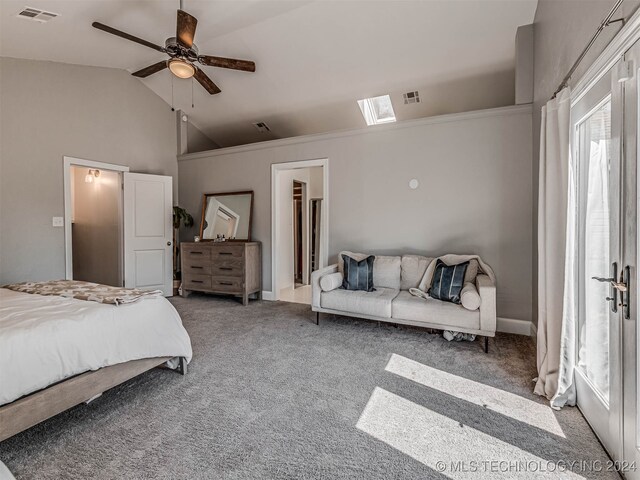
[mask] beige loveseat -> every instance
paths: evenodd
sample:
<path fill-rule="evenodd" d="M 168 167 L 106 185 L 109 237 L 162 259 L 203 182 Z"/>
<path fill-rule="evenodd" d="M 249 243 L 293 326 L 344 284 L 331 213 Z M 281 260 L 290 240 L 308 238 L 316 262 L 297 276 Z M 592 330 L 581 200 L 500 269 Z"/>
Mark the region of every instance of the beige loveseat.
<path fill-rule="evenodd" d="M 468 333 L 489 337 L 495 336 L 496 326 L 496 288 L 488 275 L 480 273 L 475 277 L 475 287 L 480 298 L 480 306 L 475 310 L 470 310 L 460 305 L 430 298 L 425 299 L 411 295 L 409 289 L 418 287 L 432 258 L 414 255 L 402 256 L 375 256 L 373 270 L 374 292 L 352 291 L 336 288 L 329 291 L 323 291 L 321 281 L 324 276 L 338 272 L 342 273 L 342 262 L 323 268 L 312 273 L 312 311 L 317 312 L 316 323 L 319 323 L 320 312 L 350 316 L 380 321 Z M 487 338 L 485 338 L 485 352 L 487 349 Z"/>

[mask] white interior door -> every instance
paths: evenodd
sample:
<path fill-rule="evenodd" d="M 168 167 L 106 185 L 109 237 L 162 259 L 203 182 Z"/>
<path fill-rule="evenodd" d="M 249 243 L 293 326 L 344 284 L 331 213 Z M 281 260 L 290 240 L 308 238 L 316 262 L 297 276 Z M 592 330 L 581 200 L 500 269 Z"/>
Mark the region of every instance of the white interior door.
<path fill-rule="evenodd" d="M 172 177 L 133 173 L 124 173 L 124 264 L 125 288 L 161 289 L 166 297 L 172 295 L 173 264 L 172 233 Z"/>
<path fill-rule="evenodd" d="M 575 374 L 578 405 L 611 456 L 618 461 L 622 455 L 622 366 L 620 293 L 612 282 L 618 282 L 621 269 L 620 171 L 623 86 L 613 78 L 611 70 L 578 102 L 572 108 L 572 144 L 577 166 L 578 202 L 578 305 L 579 319 L 578 344 Z"/>

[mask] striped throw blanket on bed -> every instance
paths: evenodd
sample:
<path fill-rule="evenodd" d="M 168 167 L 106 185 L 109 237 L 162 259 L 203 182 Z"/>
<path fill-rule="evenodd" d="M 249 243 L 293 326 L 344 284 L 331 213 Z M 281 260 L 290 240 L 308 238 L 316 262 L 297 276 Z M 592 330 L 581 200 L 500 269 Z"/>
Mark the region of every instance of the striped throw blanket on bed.
<path fill-rule="evenodd" d="M 1 287 L 19 292 L 49 296 L 58 296 L 106 304 L 119 305 L 134 303 L 144 298 L 161 296 L 163 292 L 160 290 L 153 290 L 151 291 L 108 286 L 89 282 L 69 280 L 54 280 L 56 281 L 34 282 L 26 282 L 7 285 Z"/>

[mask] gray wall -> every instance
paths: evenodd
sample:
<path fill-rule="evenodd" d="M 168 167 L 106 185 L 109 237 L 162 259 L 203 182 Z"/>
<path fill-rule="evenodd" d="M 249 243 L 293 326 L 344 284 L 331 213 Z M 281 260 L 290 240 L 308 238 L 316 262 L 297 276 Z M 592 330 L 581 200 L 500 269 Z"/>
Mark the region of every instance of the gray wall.
<path fill-rule="evenodd" d="M 419 253 L 431 255 L 474 252 L 480 254 L 496 270 L 498 281 L 498 311 L 500 316 L 527 320 L 531 318 L 532 239 L 531 112 L 529 105 L 486 111 L 474 114 L 446 116 L 336 134 L 319 135 L 187 155 L 179 158 L 180 204 L 193 214 L 200 211 L 202 193 L 208 191 L 255 190 L 253 237 L 263 243 L 263 290 L 271 290 L 271 164 L 306 159 L 329 158 L 329 258 L 334 261 L 341 250 L 363 251 L 378 254 Z M 407 183 L 413 178 L 420 180 L 420 189 L 410 190 Z M 191 238 L 195 230 L 181 232 L 183 239 Z"/>
<path fill-rule="evenodd" d="M 591 38 L 599 25 L 613 5 L 614 1 L 539 0 L 534 22 L 534 95 L 533 136 L 534 222 L 537 218 L 538 163 L 539 153 L 541 108 L 551 97 L 560 83 Z M 571 79 L 570 86 L 574 86 L 622 26 L 619 22 L 606 28 L 600 36 Z M 630 17 L 640 5 L 640 0 L 626 0 L 613 18 Z M 534 270 L 533 299 L 537 298 L 537 228 L 534 224 Z M 534 322 L 537 323 L 537 303 L 534 303 Z"/>
<path fill-rule="evenodd" d="M 192 153 L 215 149 L 219 148 L 219 145 L 215 142 L 189 121 L 187 123 L 187 152 Z"/>
<path fill-rule="evenodd" d="M 139 81 L 123 70 L 70 65 L 57 63 L 0 58 L 0 65 L 0 283 L 18 281 L 63 278 L 65 274 L 64 253 L 64 228 L 52 228 L 52 216 L 64 216 L 63 187 L 63 155 L 130 166 L 132 171 L 169 175 L 177 177 L 175 115 L 166 103 Z"/>

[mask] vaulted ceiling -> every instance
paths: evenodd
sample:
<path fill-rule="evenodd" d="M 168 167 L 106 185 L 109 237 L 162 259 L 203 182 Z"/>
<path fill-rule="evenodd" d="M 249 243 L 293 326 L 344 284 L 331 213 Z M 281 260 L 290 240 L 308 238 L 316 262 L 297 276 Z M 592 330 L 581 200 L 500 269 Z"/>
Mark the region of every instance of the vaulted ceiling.
<path fill-rule="evenodd" d="M 390 93 L 398 120 L 513 104 L 514 86 L 515 33 L 518 26 L 533 22 L 537 0 L 421 0 L 412 1 L 326 0 L 184 0 L 184 9 L 199 19 L 195 41 L 201 53 L 256 61 L 256 74 L 203 67 L 223 92 L 211 97 L 195 82 L 192 101 L 192 81 L 173 78 L 167 69 L 142 81 L 169 104 L 185 111 L 191 122 L 222 147 L 265 140 L 365 126 L 356 101 L 362 98 Z M 42 60 L 125 69 L 132 72 L 166 58 L 164 54 L 93 29 L 90 24 L 96 20 L 162 46 L 166 38 L 174 35 L 178 0 L 1 0 L 0 5 L 0 56 Z M 61 15 L 45 24 L 15 18 L 25 4 Z M 419 90 L 422 103 L 403 105 L 402 93 Z M 260 134 L 251 123 L 266 122 L 272 132 Z"/>

